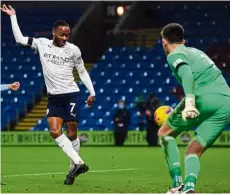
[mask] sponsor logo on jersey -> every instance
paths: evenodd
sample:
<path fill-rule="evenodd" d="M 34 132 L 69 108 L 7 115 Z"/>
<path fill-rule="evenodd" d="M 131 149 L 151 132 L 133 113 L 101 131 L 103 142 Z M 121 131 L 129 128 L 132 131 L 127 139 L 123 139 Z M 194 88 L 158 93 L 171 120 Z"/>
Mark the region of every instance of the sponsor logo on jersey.
<path fill-rule="evenodd" d="M 77 58 L 75 55 L 68 57 L 64 57 L 53 54 L 48 53 L 44 53 L 43 57 L 44 55 L 44 59 L 45 58 L 50 62 L 55 63 L 53 64 L 58 64 L 63 65 L 65 63 L 75 63 L 81 59 L 78 58 L 82 58 L 80 57 Z"/>

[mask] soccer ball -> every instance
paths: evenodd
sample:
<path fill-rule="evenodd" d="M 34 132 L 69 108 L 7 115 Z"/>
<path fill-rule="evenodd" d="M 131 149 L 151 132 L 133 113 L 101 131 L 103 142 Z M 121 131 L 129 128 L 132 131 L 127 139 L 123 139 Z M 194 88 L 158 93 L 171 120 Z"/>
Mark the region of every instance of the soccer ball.
<path fill-rule="evenodd" d="M 170 114 L 173 110 L 173 108 L 169 106 L 162 106 L 160 107 L 155 111 L 154 116 L 154 120 L 155 122 L 159 127 L 163 125 L 163 124 L 167 119 Z"/>

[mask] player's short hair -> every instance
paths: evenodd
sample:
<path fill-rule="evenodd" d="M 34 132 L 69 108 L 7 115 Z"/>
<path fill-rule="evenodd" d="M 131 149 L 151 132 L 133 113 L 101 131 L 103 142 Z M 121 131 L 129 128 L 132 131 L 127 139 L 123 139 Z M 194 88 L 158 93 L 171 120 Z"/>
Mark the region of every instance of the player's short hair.
<path fill-rule="evenodd" d="M 65 26 L 69 27 L 69 25 L 66 21 L 62 20 L 60 20 L 56 21 L 53 25 L 53 30 L 55 30 L 60 26 Z"/>
<path fill-rule="evenodd" d="M 169 41 L 171 43 L 181 43 L 183 41 L 184 37 L 184 29 L 180 24 L 176 23 L 171 23 L 169 24 L 164 27 L 163 28 L 161 32 L 161 36 L 165 39 Z"/>

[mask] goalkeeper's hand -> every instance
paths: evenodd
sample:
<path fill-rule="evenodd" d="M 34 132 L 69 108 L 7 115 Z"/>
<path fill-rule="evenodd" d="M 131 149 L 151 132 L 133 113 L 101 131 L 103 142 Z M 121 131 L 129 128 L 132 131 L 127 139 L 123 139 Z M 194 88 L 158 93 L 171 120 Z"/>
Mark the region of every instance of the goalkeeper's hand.
<path fill-rule="evenodd" d="M 185 102 L 185 108 L 182 112 L 182 116 L 183 120 L 192 119 L 193 119 L 199 116 L 200 114 L 196 107 L 195 106 L 195 97 L 186 97 Z"/>

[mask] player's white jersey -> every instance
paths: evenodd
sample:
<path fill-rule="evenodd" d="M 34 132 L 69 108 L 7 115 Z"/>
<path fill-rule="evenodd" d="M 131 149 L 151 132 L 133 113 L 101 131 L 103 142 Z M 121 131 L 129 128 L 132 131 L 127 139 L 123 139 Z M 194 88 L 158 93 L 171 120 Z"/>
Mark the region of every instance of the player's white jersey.
<path fill-rule="evenodd" d="M 78 92 L 79 88 L 74 80 L 73 72 L 74 66 L 78 69 L 84 68 L 84 64 L 81 57 L 81 53 L 78 47 L 68 42 L 62 47 L 58 47 L 53 45 L 53 41 L 45 38 L 33 38 L 33 41 L 31 47 L 39 52 L 41 62 L 44 76 L 45 82 L 47 89 L 48 94 L 62 94 L 67 93 Z"/>

